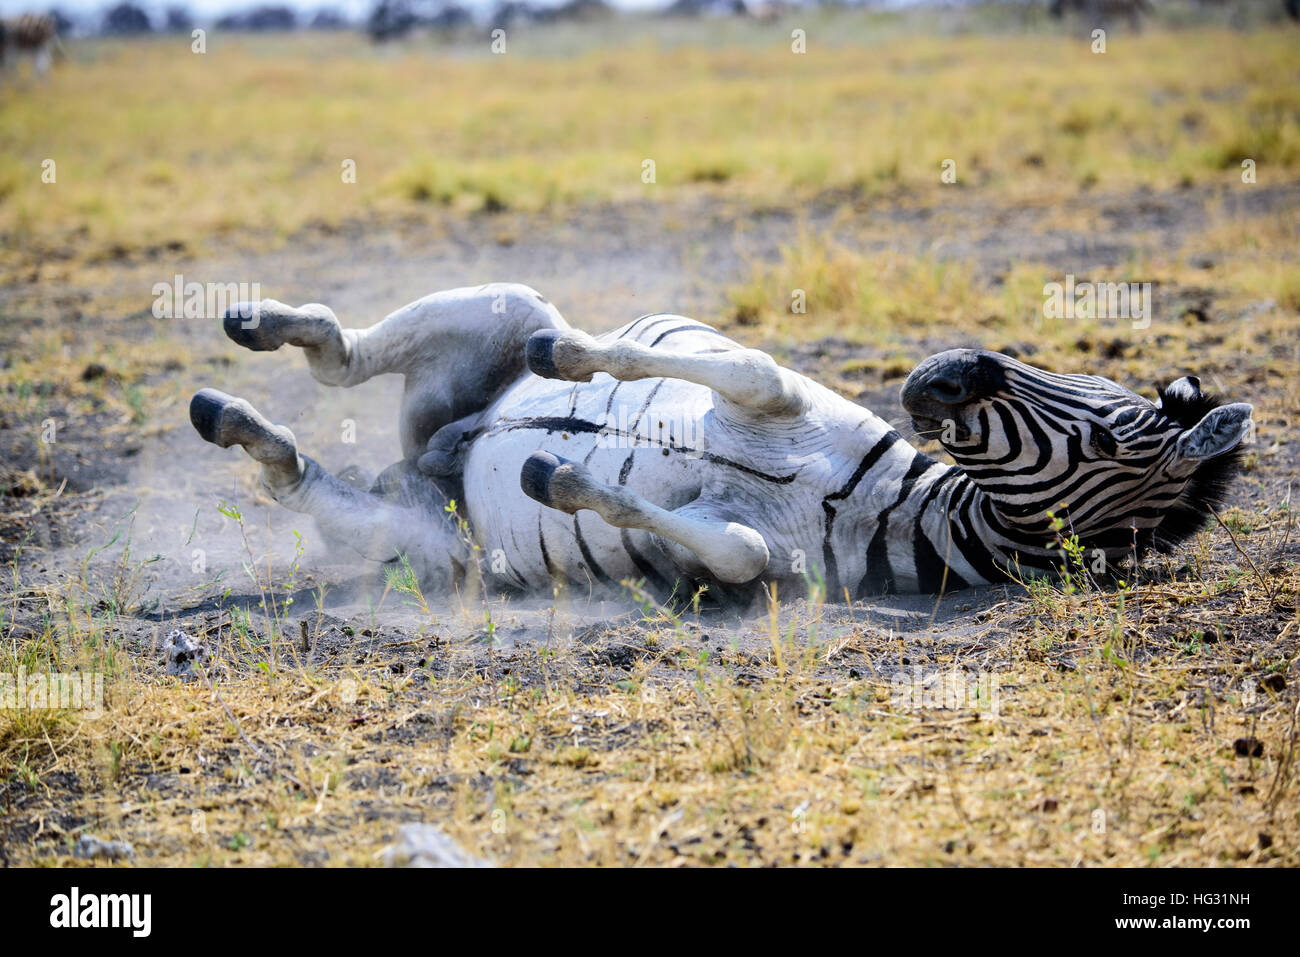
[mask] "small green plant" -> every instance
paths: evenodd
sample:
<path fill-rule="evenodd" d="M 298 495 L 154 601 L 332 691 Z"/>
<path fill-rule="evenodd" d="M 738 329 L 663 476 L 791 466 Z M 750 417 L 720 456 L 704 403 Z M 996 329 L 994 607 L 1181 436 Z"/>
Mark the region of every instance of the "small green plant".
<path fill-rule="evenodd" d="M 304 539 L 297 530 L 293 530 L 294 550 L 282 594 L 278 598 L 271 566 L 271 557 L 268 551 L 264 576 L 259 572 L 242 513 L 238 506 L 222 502 L 216 507 L 219 513 L 235 522 L 239 530 L 244 550 L 243 569 L 259 593 L 258 606 L 261 610 L 266 634 L 265 639 L 261 639 L 253 632 L 251 618 L 245 609 L 235 607 L 230 609 L 230 626 L 238 638 L 242 649 L 246 650 L 264 640 L 269 644 L 270 657 L 254 663 L 273 679 L 280 660 L 280 646 L 285 643 L 296 660 L 292 637 L 288 632 L 288 612 L 295 600 L 293 595 L 302 558 L 305 550 Z"/>

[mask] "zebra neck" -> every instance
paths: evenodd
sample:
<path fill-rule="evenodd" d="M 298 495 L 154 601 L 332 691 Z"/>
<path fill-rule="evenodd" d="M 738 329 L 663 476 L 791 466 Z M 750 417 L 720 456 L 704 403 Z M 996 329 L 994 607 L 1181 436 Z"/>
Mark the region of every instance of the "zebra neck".
<path fill-rule="evenodd" d="M 937 476 L 917 525 L 930 541 L 939 575 L 947 567 L 943 590 L 948 591 L 968 585 L 1005 582 L 1009 577 L 1022 578 L 1025 571 L 1032 573 L 1055 570 L 1061 564 L 1060 550 L 1042 530 L 1029 528 L 1006 521 L 993 500 L 972 478 L 958 467 L 951 466 Z"/>

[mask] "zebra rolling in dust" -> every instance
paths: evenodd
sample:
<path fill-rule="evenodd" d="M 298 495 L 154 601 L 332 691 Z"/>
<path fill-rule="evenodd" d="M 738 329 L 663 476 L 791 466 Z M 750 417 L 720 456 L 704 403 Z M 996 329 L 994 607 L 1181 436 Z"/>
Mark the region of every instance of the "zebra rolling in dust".
<path fill-rule="evenodd" d="M 314 516 L 327 539 L 379 562 L 405 556 L 426 587 L 453 585 L 474 561 L 493 590 L 548 591 L 554 586 L 617 593 L 625 580 L 639 581 L 662 599 L 700 586 L 729 601 L 751 601 L 765 583 L 777 582 L 784 593 L 819 578 L 829 596 L 946 591 L 1060 566 L 1060 547 L 1049 511 L 1064 519 L 1087 555 L 1115 561 L 1148 549 L 1169 550 L 1203 526 L 1225 493 L 1251 428 L 1251 405 L 1218 403 L 1189 375 L 1164 388 L 1154 403 L 1101 376 L 1049 374 L 1001 354 L 959 348 L 922 361 L 905 382 L 901 398 L 919 434 L 936 436 L 957 465 L 943 464 L 911 447 L 882 418 L 699 322 L 676 315 L 649 315 L 597 338 L 571 328 L 552 305 L 527 286 L 501 284 L 437 293 L 409 305 L 368 329 L 343 329 L 331 311 L 318 303 L 294 308 L 272 300 L 237 305 L 224 318 L 229 338 L 252 350 L 301 347 L 313 376 L 325 385 L 352 386 L 384 372 L 406 376 L 399 418 L 403 457 L 367 491 L 348 485 L 299 452 L 291 430 L 268 422 L 247 402 L 208 388 L 192 397 L 190 420 L 204 439 L 222 447 L 239 445 L 262 466 L 262 482 L 277 503 Z"/>

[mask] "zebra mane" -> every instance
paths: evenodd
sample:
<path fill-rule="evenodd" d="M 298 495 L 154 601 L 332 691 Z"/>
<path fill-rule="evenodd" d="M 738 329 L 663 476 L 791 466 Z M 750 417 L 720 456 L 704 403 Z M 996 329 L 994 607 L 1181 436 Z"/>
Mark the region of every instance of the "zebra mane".
<path fill-rule="evenodd" d="M 1226 505 L 1230 488 L 1241 469 L 1245 453 L 1241 445 L 1230 451 L 1203 462 L 1190 477 L 1181 495 L 1170 507 L 1162 521 L 1139 538 L 1141 548 L 1168 553 L 1201 530 L 1211 518 L 1211 508 L 1218 510 Z M 1176 422 L 1184 429 L 1193 428 L 1208 413 L 1223 404 L 1223 400 L 1198 389 L 1194 395 L 1161 387 L 1159 391 L 1161 413 Z"/>

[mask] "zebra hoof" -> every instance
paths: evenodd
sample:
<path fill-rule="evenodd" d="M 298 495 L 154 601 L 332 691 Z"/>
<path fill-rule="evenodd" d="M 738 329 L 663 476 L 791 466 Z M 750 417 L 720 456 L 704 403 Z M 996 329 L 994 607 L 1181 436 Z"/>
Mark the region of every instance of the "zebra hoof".
<path fill-rule="evenodd" d="M 197 432 L 206 441 L 224 449 L 238 445 L 263 466 L 262 482 L 272 493 L 287 491 L 301 481 L 309 461 L 300 459 L 293 434 L 287 427 L 271 423 L 246 401 L 211 388 L 204 388 L 194 395 L 190 405 L 190 419 Z"/>
<path fill-rule="evenodd" d="M 541 329 L 532 334 L 526 344 L 526 361 L 531 372 L 540 377 L 552 379 L 565 379 L 554 363 L 554 352 L 556 341 L 564 332 L 560 329 Z"/>
<path fill-rule="evenodd" d="M 522 490 L 531 498 L 548 507 L 553 507 L 551 495 L 551 481 L 556 471 L 561 466 L 569 463 L 565 460 L 545 451 L 538 451 L 531 454 L 525 461 L 521 469 L 520 482 Z"/>
<path fill-rule="evenodd" d="M 228 448 L 228 444 L 221 441 L 221 424 L 223 412 L 232 403 L 237 401 L 234 397 L 215 389 L 203 388 L 193 396 L 190 405 L 190 421 L 204 441 Z"/>
<path fill-rule="evenodd" d="M 215 389 L 203 388 L 193 396 L 190 406 L 191 422 L 203 440 L 223 448 L 239 445 L 246 446 L 255 459 L 264 463 L 286 456 L 297 457 L 296 444 L 291 432 L 284 426 L 276 426 L 266 420 L 246 401 Z M 256 451 L 250 447 L 250 443 L 257 447 Z"/>
<path fill-rule="evenodd" d="M 267 321 L 271 318 L 258 302 L 240 302 L 227 309 L 223 321 L 223 327 L 227 336 L 237 344 L 253 351 L 275 351 L 283 345 L 283 337 L 277 334 L 276 323 Z"/>

